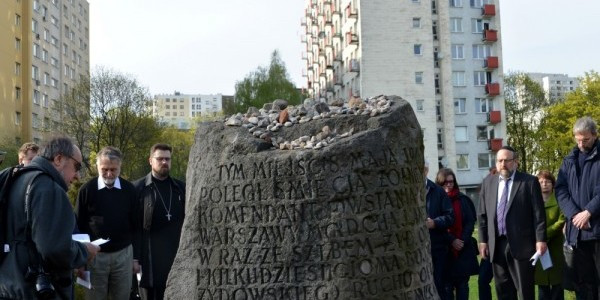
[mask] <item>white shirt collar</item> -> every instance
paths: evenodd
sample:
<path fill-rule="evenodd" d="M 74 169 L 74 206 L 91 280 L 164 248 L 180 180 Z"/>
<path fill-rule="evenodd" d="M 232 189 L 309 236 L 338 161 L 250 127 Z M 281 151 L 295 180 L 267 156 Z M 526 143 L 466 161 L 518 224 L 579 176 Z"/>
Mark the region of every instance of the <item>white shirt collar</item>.
<path fill-rule="evenodd" d="M 98 190 L 100 190 L 107 187 L 106 185 L 100 176 L 98 178 Z M 114 188 L 121 189 L 121 187 L 119 177 L 117 177 L 115 181 L 113 186 Z"/>

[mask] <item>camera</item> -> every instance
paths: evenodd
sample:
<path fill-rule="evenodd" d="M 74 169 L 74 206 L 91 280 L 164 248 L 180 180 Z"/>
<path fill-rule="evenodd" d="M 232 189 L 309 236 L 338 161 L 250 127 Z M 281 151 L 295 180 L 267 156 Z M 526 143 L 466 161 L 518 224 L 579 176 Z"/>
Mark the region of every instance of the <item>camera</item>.
<path fill-rule="evenodd" d="M 28 267 L 27 275 L 24 276 L 26 280 L 31 283 L 35 283 L 36 295 L 37 299 L 52 299 L 55 295 L 55 291 L 54 287 L 51 282 L 50 275 L 44 271 L 41 266 L 37 268 Z"/>

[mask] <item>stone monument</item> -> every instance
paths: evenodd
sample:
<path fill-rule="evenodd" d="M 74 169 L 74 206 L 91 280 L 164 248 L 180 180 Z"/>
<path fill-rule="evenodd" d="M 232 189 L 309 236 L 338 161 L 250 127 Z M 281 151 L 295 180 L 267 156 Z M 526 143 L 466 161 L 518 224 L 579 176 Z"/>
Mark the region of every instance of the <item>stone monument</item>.
<path fill-rule="evenodd" d="M 364 101 L 354 98 L 347 107 L 331 106 L 305 101 L 304 105 L 289 107 L 280 103 L 232 116 L 225 122 L 202 123 L 198 128 L 187 171 L 187 195 L 186 216 L 178 253 L 168 279 L 166 299 L 438 299 L 433 280 L 425 207 L 422 131 L 409 103 L 397 96 L 380 96 Z"/>

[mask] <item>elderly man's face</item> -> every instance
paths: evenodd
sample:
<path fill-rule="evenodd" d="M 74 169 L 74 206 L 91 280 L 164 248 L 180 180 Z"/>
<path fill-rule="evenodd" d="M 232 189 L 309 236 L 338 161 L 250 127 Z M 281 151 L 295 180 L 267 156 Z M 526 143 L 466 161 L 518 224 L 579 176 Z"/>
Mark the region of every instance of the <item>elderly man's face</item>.
<path fill-rule="evenodd" d="M 121 165 L 121 161 L 117 159 L 110 160 L 110 158 L 103 156 L 98 161 L 97 167 L 99 175 L 107 186 L 113 186 L 116 179 L 120 174 Z"/>

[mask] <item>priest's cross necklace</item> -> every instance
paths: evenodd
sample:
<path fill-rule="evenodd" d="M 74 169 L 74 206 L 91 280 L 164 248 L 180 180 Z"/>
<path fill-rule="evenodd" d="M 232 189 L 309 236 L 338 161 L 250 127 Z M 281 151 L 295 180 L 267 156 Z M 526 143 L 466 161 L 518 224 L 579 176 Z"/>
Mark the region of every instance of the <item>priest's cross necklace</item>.
<path fill-rule="evenodd" d="M 158 187 L 154 181 L 153 183 L 157 190 L 157 192 L 159 196 L 164 208 L 167 213 L 166 216 L 169 222 L 172 216 L 170 213 L 172 201 L 172 186 L 173 185 L 169 184 L 169 191 L 170 189 L 169 198 L 169 205 L 168 210 L 166 204 Z"/>

